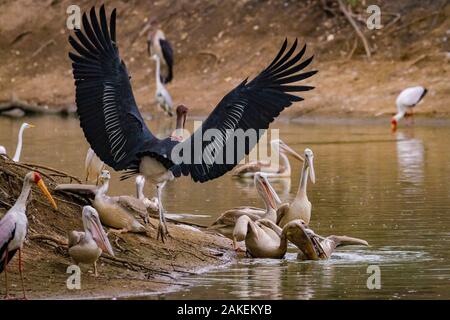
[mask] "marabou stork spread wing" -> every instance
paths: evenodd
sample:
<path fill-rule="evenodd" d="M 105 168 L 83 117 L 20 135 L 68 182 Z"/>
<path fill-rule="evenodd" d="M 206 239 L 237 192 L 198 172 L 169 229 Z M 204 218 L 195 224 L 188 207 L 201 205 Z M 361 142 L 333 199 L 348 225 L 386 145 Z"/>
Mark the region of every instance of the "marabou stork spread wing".
<path fill-rule="evenodd" d="M 87 140 L 100 159 L 116 170 L 124 170 L 137 165 L 139 161 L 138 154 L 146 146 L 156 144 L 160 141 L 151 134 L 138 110 L 132 90 L 126 66 L 120 58 L 116 42 L 116 10 L 114 9 L 111 14 L 109 30 L 107 23 L 104 6 L 100 10 L 100 22 L 97 18 L 94 6 L 90 11 L 90 22 L 85 12 L 82 17 L 83 33 L 79 29 L 75 29 L 75 35 L 78 41 L 69 35 L 69 42 L 78 54 L 70 52 L 69 56 L 72 60 L 73 74 L 75 79 L 77 112 L 80 118 L 80 124 Z"/>
<path fill-rule="evenodd" d="M 221 176 L 237 165 L 252 149 L 258 141 L 263 130 L 267 129 L 272 121 L 286 108 L 294 102 L 304 99 L 288 92 L 294 92 L 307 91 L 315 88 L 310 86 L 294 85 L 289 84 L 309 78 L 318 71 L 299 72 L 309 65 L 313 57 L 300 61 L 306 50 L 306 45 L 296 54 L 297 39 L 286 52 L 288 43 L 286 39 L 277 55 L 270 65 L 251 81 L 245 80 L 225 96 L 201 126 L 190 138 L 183 142 L 184 150 L 189 149 L 194 150 L 196 141 L 201 141 L 201 152 L 191 152 L 191 159 L 175 165 L 171 170 L 175 176 L 186 175 L 190 174 L 194 181 L 204 182 Z M 256 139 L 245 140 L 245 152 L 238 152 L 234 135 L 226 134 L 241 129 L 244 133 L 250 129 L 256 130 Z M 209 129 L 216 129 L 217 135 L 210 141 L 198 138 Z M 230 162 L 229 153 L 235 158 Z"/>
<path fill-rule="evenodd" d="M 290 93 L 311 90 L 311 86 L 288 85 L 314 75 L 317 71 L 298 73 L 309 65 L 313 57 L 300 61 L 306 50 L 305 46 L 296 54 L 297 39 L 288 51 L 286 39 L 280 51 L 270 65 L 251 81 L 245 80 L 223 98 L 203 124 L 190 138 L 181 143 L 169 139 L 159 140 L 150 132 L 138 110 L 133 94 L 126 66 L 120 58 L 116 44 L 115 28 L 116 10 L 112 11 L 109 30 L 107 23 L 104 6 L 100 10 L 100 24 L 93 7 L 90 12 L 90 21 L 84 12 L 82 22 L 85 35 L 79 30 L 74 30 L 78 41 L 69 36 L 69 42 L 78 54 L 70 53 L 75 81 L 77 110 L 82 128 L 89 143 L 101 160 L 116 170 L 130 169 L 137 174 L 141 156 L 145 155 L 153 157 L 159 161 L 177 177 L 190 174 L 194 181 L 204 182 L 221 176 L 236 166 L 255 145 L 259 139 L 261 134 L 281 111 L 295 102 L 304 99 Z M 229 135 L 229 130 L 256 130 L 257 138 L 245 143 L 245 152 L 234 152 L 233 160 L 223 164 L 223 157 L 235 148 L 233 135 Z M 179 155 L 175 160 L 173 149 L 176 145 L 185 157 L 184 150 L 191 150 L 188 160 L 179 161 Z M 203 136 L 209 129 L 213 129 L 220 134 L 220 139 L 203 140 Z M 196 141 L 200 141 L 200 149 L 198 149 Z"/>
<path fill-rule="evenodd" d="M 167 65 L 168 69 L 168 73 L 167 78 L 164 78 L 160 80 L 165 84 L 169 83 L 173 78 L 173 70 L 174 58 L 172 46 L 171 46 L 170 42 L 164 39 L 160 39 L 159 42 L 162 50 L 163 56 Z"/>

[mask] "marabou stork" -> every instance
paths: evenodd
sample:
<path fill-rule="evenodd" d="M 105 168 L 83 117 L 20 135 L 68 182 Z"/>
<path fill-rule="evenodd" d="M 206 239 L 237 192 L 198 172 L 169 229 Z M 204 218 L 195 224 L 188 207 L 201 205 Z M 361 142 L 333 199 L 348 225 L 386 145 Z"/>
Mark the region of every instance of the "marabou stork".
<path fill-rule="evenodd" d="M 75 81 L 77 111 L 85 137 L 99 158 L 115 170 L 128 170 L 123 179 L 136 174 L 144 175 L 146 179 L 156 185 L 159 204 L 160 223 L 158 231 L 162 238 L 168 234 L 161 197 L 163 188 L 167 182 L 183 175 L 190 175 L 195 182 L 204 182 L 218 178 L 235 167 L 251 150 L 272 121 L 286 108 L 293 103 L 304 99 L 290 93 L 311 90 L 312 86 L 288 85 L 314 75 L 318 71 L 299 72 L 309 65 L 313 57 L 300 61 L 306 50 L 306 45 L 296 54 L 297 39 L 287 51 L 287 38 L 273 61 L 255 78 L 251 81 L 244 80 L 223 98 L 198 130 L 183 142 L 175 141 L 169 137 L 165 139 L 159 139 L 153 135 L 146 125 L 136 105 L 127 69 L 120 57 L 116 40 L 116 10 L 112 10 L 109 28 L 104 6 L 101 6 L 98 19 L 94 6 L 89 13 L 90 19 L 85 12 L 82 18 L 83 32 L 79 29 L 74 29 L 75 37 L 69 36 L 69 41 L 76 53 L 70 52 L 69 56 L 73 62 L 73 73 Z M 254 132 L 255 139 L 245 139 L 245 143 L 235 144 L 235 138 L 238 132 Z"/>

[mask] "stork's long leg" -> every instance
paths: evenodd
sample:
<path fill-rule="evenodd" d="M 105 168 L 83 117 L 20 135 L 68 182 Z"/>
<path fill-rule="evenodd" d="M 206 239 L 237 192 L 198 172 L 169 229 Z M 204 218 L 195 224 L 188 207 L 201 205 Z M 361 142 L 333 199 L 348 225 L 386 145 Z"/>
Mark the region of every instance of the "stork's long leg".
<path fill-rule="evenodd" d="M 7 269 L 8 259 L 8 250 L 6 247 L 6 254 L 4 262 L 5 281 L 5 290 L 6 288 L 5 298 L 4 298 L 5 300 L 9 298 L 8 285 Z"/>
<path fill-rule="evenodd" d="M 23 293 L 23 299 L 25 300 L 27 299 L 25 291 L 24 283 L 23 272 L 22 252 L 22 248 L 20 248 L 19 251 L 19 269 L 21 280 L 22 289 Z"/>
<path fill-rule="evenodd" d="M 161 236 L 161 239 L 163 243 L 166 237 L 169 233 L 167 228 L 165 216 L 165 210 L 163 206 L 162 199 L 162 191 L 166 183 L 166 181 L 163 182 L 157 185 L 157 195 L 159 203 L 159 221 L 157 237 L 158 240 Z"/>

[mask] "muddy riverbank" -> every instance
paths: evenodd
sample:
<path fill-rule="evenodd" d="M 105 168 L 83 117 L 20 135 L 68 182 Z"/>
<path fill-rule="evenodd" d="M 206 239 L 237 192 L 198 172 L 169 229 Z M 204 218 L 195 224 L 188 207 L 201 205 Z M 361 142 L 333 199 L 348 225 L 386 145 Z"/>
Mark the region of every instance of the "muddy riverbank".
<path fill-rule="evenodd" d="M 23 176 L 32 168 L 41 172 L 58 205 L 58 211 L 51 208 L 37 189 L 32 192 L 27 208 L 29 229 L 24 251 L 25 286 L 28 298 L 109 298 L 145 295 L 174 290 L 184 285 L 177 280 L 182 275 L 195 274 L 228 263 L 233 259 L 234 253 L 231 248 L 231 241 L 219 236 L 203 232 L 188 225 L 169 223 L 170 236 L 164 244 L 156 238 L 155 228 L 148 225 L 148 236 L 133 234 L 109 235 L 116 257 L 102 256 L 98 262 L 99 276 L 95 278 L 92 266 L 81 266 L 81 290 L 68 290 L 66 282 L 70 275 L 66 272 L 71 263 L 65 243 L 67 233 L 71 230 L 82 230 L 81 215 L 81 208 L 84 204 L 85 200 L 64 194 L 55 193 L 54 188 L 57 182 L 70 182 L 71 178 L 54 171 L 24 164 L 17 164 L 0 159 L 0 217 L 4 214 L 14 202 L 21 190 Z M 12 296 L 21 297 L 20 279 L 18 269 L 18 257 L 9 264 L 9 280 Z M 4 295 L 4 279 L 2 274 L 0 285 L 0 294 Z M 157 227 L 157 220 L 152 219 L 151 224 Z"/>

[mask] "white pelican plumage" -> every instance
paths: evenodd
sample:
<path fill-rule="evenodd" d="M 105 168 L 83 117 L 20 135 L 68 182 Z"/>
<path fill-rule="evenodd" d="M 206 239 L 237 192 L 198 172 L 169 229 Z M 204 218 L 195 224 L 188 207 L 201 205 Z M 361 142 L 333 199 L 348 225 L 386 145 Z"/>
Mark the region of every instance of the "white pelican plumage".
<path fill-rule="evenodd" d="M 170 116 L 173 116 L 172 107 L 173 109 L 173 102 L 171 97 L 168 91 L 165 87 L 160 78 L 160 59 L 158 55 L 154 54 L 151 59 L 155 60 L 156 64 L 156 86 L 155 97 L 156 101 L 162 110 Z"/>
<path fill-rule="evenodd" d="M 414 87 L 410 87 L 403 90 L 398 96 L 396 100 L 397 112 L 391 119 L 391 123 L 392 131 L 396 131 L 399 120 L 408 115 L 413 115 L 413 109 L 424 97 L 427 93 L 428 90 L 424 87 L 420 86 L 416 86 Z"/>
<path fill-rule="evenodd" d="M 76 264 L 93 264 L 96 277 L 98 275 L 96 262 L 104 250 L 114 257 L 114 252 L 100 221 L 97 211 L 92 206 L 84 206 L 82 212 L 82 217 L 84 232 L 72 231 L 68 234 L 68 238 L 69 254 Z"/>
<path fill-rule="evenodd" d="M 289 222 L 296 219 L 301 219 L 308 225 L 310 220 L 311 214 L 311 210 L 312 206 L 307 196 L 307 181 L 310 177 L 311 182 L 315 184 L 315 174 L 313 162 L 314 156 L 312 150 L 307 148 L 304 152 L 305 159 L 301 173 L 300 182 L 297 194 L 295 198 L 291 204 L 287 203 L 283 204 L 278 208 L 277 213 L 277 225 L 283 227 Z"/>
<path fill-rule="evenodd" d="M 94 208 L 96 209 L 100 217 L 101 222 L 105 225 L 117 229 L 113 232 L 123 233 L 124 232 L 145 233 L 146 231 L 145 227 L 134 218 L 135 213 L 141 216 L 147 215 L 146 208 L 141 205 L 143 204 L 127 200 L 132 197 L 126 196 L 111 197 L 106 194 L 109 188 L 109 182 L 111 178 L 109 171 L 103 170 L 100 176 L 100 186 L 96 191 L 93 203 Z"/>
<path fill-rule="evenodd" d="M 27 123 L 22 123 L 22 124 L 19 130 L 18 136 L 18 140 L 15 153 L 12 159 L 15 162 L 19 162 L 23 146 L 23 133 L 25 129 L 32 128 L 35 126 Z M 5 147 L 0 145 L 0 156 L 5 155 L 7 155 L 6 149 Z"/>
<path fill-rule="evenodd" d="M 92 148 L 89 148 L 86 155 L 85 164 L 85 181 L 95 181 L 97 185 L 98 183 L 98 179 L 101 172 L 105 167 L 105 166 L 104 162 L 100 160 L 93 150 Z"/>
<path fill-rule="evenodd" d="M 265 173 L 268 178 L 285 178 L 291 176 L 291 168 L 289 160 L 287 155 L 291 155 L 298 160 L 305 161 L 300 155 L 287 145 L 283 141 L 279 139 L 275 139 L 270 142 L 272 152 L 279 156 L 280 162 L 278 166 L 276 166 L 269 161 L 257 161 L 242 165 L 234 169 L 232 173 L 233 177 L 246 178 L 253 177 L 256 172 L 261 172 Z"/>
<path fill-rule="evenodd" d="M 239 207 L 228 210 L 220 215 L 218 219 L 209 227 L 210 230 L 214 230 L 228 237 L 233 239 L 234 249 L 238 249 L 236 241 L 233 238 L 233 232 L 237 219 L 245 214 L 249 219 L 254 221 L 260 219 L 268 219 L 275 222 L 277 218 L 276 208 L 281 202 L 276 192 L 271 185 L 264 174 L 260 173 L 256 173 L 254 176 L 254 182 L 257 190 L 265 205 L 265 209 L 263 209 L 252 207 Z"/>
<path fill-rule="evenodd" d="M 55 209 L 57 209 L 57 205 L 46 187 L 44 182 L 41 177 L 37 172 L 30 172 L 25 175 L 22 190 L 15 204 L 11 207 L 0 221 L 0 273 L 4 271 L 5 275 L 6 299 L 8 295 L 7 265 L 12 259 L 17 251 L 19 251 L 19 271 L 20 273 L 24 298 L 26 297 L 23 278 L 22 249 L 25 238 L 27 234 L 28 222 L 26 211 L 27 200 L 31 191 L 31 184 L 34 183 L 40 188 L 43 193 L 48 199 Z"/>

